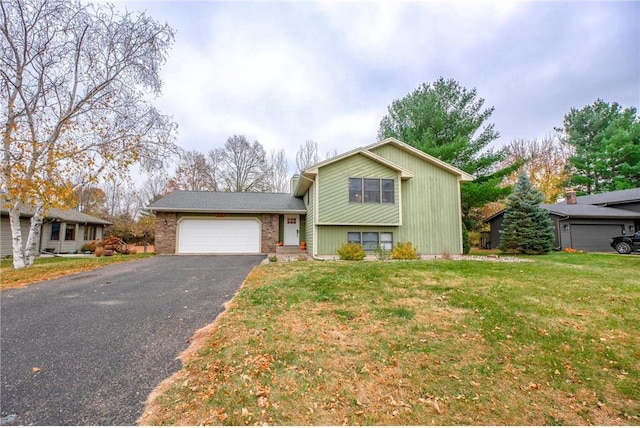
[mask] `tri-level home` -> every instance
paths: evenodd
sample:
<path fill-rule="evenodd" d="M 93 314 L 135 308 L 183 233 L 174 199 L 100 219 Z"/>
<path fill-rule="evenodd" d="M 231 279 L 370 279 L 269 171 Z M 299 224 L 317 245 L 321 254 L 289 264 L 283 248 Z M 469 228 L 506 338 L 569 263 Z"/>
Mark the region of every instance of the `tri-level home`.
<path fill-rule="evenodd" d="M 462 238 L 460 183 L 473 180 L 472 176 L 392 137 L 372 145 L 352 150 L 309 167 L 291 180 L 291 193 L 241 193 L 176 191 L 150 205 L 149 209 L 156 212 L 156 252 L 163 254 L 242 254 L 277 253 L 279 248 L 301 247 L 314 257 L 334 256 L 341 245 L 347 242 L 361 243 L 366 251 L 375 251 L 378 247 L 389 250 L 397 243 L 409 241 L 423 254 L 463 253 Z"/>

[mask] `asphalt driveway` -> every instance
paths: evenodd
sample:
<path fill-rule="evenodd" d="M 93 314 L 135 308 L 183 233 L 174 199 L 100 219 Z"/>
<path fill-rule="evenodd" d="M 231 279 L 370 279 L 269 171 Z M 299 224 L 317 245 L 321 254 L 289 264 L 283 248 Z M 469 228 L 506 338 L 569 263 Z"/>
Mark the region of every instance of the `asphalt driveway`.
<path fill-rule="evenodd" d="M 133 425 L 141 414 L 148 394 L 164 379 L 181 367 L 176 355 L 188 347 L 189 340 L 197 329 L 211 323 L 223 309 L 223 303 L 231 299 L 250 270 L 262 260 L 262 256 L 159 256 L 34 284 L 26 288 L 2 291 L 0 295 L 0 414 L 3 424 L 22 425 Z"/>

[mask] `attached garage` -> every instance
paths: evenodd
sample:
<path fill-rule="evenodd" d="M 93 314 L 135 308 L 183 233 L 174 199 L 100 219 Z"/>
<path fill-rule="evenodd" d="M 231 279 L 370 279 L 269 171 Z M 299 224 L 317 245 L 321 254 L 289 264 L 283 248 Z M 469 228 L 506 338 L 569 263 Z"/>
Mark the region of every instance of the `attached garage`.
<path fill-rule="evenodd" d="M 178 223 L 177 254 L 220 254 L 261 253 L 261 224 L 257 219 L 219 218 L 183 218 Z"/>
<path fill-rule="evenodd" d="M 625 229 L 625 224 L 570 224 L 571 238 L 571 247 L 578 250 L 594 252 L 609 252 L 613 251 L 609 243 L 609 238 L 621 235 Z"/>

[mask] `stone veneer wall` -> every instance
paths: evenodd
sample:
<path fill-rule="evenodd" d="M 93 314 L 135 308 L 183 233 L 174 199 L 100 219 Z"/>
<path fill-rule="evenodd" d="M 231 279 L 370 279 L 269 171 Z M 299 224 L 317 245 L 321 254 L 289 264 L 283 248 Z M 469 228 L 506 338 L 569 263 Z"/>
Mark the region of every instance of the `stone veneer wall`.
<path fill-rule="evenodd" d="M 277 247 L 279 236 L 279 214 L 262 214 L 262 225 L 261 248 L 261 253 L 275 253 Z"/>
<path fill-rule="evenodd" d="M 155 247 L 156 254 L 175 254 L 176 252 L 177 218 L 177 214 L 174 212 L 158 212 L 156 215 L 156 224 Z"/>

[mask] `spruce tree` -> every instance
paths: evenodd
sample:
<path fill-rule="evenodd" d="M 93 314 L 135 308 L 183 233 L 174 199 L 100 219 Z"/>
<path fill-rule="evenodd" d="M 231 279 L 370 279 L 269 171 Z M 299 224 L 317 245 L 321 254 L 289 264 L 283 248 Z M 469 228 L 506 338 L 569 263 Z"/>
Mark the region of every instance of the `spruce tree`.
<path fill-rule="evenodd" d="M 526 174 L 521 174 L 512 193 L 508 198 L 501 231 L 500 250 L 504 252 L 526 254 L 542 254 L 551 250 L 554 242 L 553 224 L 547 211 L 540 207 L 540 203 L 544 200 L 544 195 L 533 186 Z"/>

